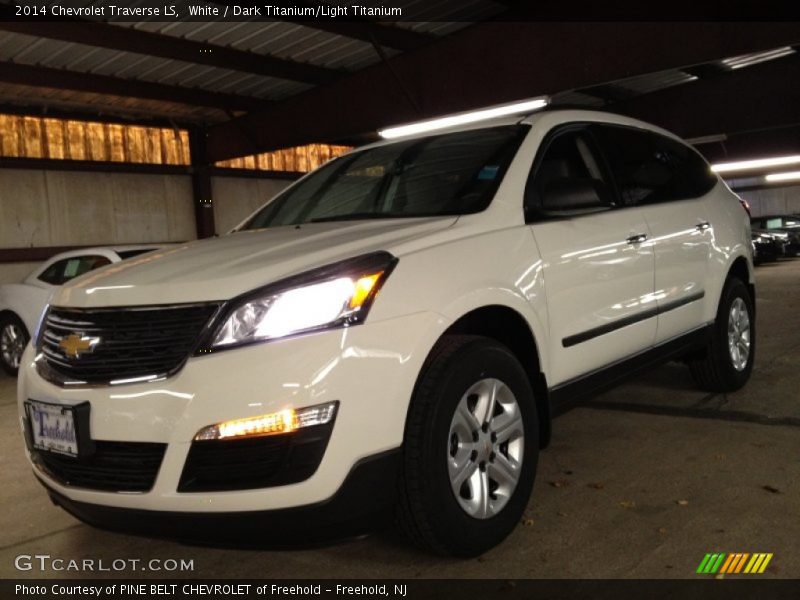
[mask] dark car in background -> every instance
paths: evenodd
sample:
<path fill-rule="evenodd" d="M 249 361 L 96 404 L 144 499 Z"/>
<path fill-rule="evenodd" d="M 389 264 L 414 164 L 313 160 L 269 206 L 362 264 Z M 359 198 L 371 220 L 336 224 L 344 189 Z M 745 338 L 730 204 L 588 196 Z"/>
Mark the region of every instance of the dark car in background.
<path fill-rule="evenodd" d="M 753 230 L 763 231 L 780 239 L 783 243 L 783 247 L 784 255 L 792 257 L 800 256 L 800 216 L 792 215 L 770 215 L 766 216 L 762 216 L 751 219 L 751 226 Z"/>
<path fill-rule="evenodd" d="M 752 229 L 751 238 L 753 249 L 754 264 L 758 265 L 764 263 L 777 261 L 780 257 L 784 256 L 784 241 L 780 238 L 764 230 Z"/>

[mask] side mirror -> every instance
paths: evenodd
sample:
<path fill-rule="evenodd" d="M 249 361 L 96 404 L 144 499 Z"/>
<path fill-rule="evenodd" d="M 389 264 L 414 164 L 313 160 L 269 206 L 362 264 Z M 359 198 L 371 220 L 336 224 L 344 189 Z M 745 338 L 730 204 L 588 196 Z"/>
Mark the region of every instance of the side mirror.
<path fill-rule="evenodd" d="M 547 212 L 556 213 L 607 208 L 611 205 L 608 199 L 608 192 L 605 185 L 602 181 L 590 178 L 562 177 L 551 180 L 544 191 L 542 201 L 542 209 Z"/>

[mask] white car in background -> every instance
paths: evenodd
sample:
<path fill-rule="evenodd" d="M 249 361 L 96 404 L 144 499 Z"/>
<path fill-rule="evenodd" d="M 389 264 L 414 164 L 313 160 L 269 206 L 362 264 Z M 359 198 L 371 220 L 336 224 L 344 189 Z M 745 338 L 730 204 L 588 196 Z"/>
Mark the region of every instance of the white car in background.
<path fill-rule="evenodd" d="M 0 285 L 0 366 L 9 374 L 16 375 L 22 354 L 33 332 L 52 292 L 60 286 L 74 278 L 97 268 L 121 261 L 160 248 L 152 245 L 127 245 L 129 246 L 87 248 L 60 253 L 47 260 L 29 275 L 20 283 Z"/>

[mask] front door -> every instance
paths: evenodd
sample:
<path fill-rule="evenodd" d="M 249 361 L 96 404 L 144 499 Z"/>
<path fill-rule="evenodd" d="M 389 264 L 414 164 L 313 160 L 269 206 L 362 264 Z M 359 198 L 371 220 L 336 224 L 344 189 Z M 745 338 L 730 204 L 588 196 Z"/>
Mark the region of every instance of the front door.
<path fill-rule="evenodd" d="M 656 331 L 657 314 L 654 296 L 654 255 L 649 229 L 640 208 L 618 209 L 608 175 L 595 149 L 595 142 L 588 128 L 569 126 L 548 136 L 536 159 L 526 191 L 526 215 L 542 259 L 549 321 L 551 368 L 548 384 L 552 387 L 647 349 L 653 345 Z M 575 194 L 585 194 L 585 200 L 575 201 Z M 571 197 L 563 190 L 574 190 Z M 565 204 L 559 210 L 559 200 Z"/>

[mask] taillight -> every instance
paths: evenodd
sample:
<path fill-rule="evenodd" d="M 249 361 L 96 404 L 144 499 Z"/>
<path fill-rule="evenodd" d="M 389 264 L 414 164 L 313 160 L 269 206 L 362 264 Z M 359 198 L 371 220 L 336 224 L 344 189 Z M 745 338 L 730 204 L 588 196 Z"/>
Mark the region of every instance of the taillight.
<path fill-rule="evenodd" d="M 748 217 L 752 217 L 750 206 L 748 202 L 744 199 L 740 197 L 738 197 L 739 201 L 741 205 L 747 213 Z"/>

